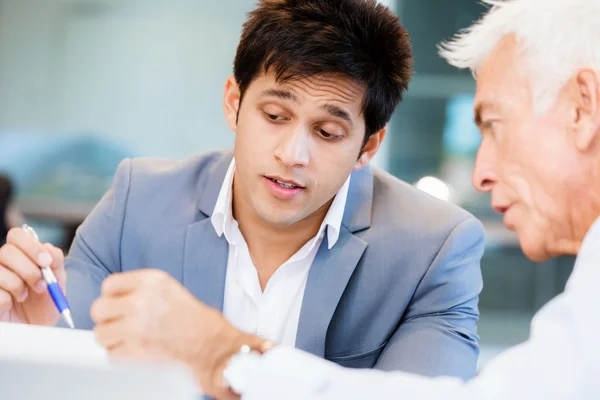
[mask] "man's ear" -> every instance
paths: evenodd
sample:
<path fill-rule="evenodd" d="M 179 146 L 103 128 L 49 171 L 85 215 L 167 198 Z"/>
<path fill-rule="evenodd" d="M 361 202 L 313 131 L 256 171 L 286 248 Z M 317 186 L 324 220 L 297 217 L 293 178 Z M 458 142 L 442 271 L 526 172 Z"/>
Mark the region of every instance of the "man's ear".
<path fill-rule="evenodd" d="M 370 136 L 366 142 L 363 147 L 360 155 L 356 163 L 355 162 L 354 170 L 360 169 L 366 165 L 375 155 L 379 149 L 387 131 L 387 126 Z"/>
<path fill-rule="evenodd" d="M 227 80 L 225 84 L 224 93 L 224 99 L 223 106 L 226 120 L 230 128 L 235 132 L 237 129 L 237 120 L 240 104 L 240 99 L 241 93 L 235 77 L 232 74 Z"/>
<path fill-rule="evenodd" d="M 573 129 L 575 144 L 579 151 L 584 152 L 591 148 L 600 132 L 600 85 L 599 78 L 595 70 L 589 69 L 583 69 L 578 72 L 573 81 L 574 101 L 574 110 Z"/>

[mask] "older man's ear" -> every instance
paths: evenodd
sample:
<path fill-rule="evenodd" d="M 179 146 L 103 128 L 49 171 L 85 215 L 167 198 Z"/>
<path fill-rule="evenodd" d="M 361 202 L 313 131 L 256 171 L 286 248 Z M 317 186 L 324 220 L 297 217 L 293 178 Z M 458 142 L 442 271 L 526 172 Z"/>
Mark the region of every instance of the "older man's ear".
<path fill-rule="evenodd" d="M 587 152 L 592 148 L 600 135 L 600 78 L 594 69 L 582 69 L 576 75 L 573 82 L 576 93 L 575 100 L 575 110 L 573 124 L 574 141 L 577 149 L 582 152 Z"/>

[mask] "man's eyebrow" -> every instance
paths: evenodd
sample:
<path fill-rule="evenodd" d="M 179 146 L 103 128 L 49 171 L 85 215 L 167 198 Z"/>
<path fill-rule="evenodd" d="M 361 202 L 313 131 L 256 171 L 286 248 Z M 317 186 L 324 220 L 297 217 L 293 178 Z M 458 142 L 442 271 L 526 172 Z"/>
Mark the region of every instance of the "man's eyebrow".
<path fill-rule="evenodd" d="M 265 91 L 261 92 L 260 97 L 274 97 L 285 100 L 289 100 L 299 104 L 299 100 L 296 94 L 289 90 L 286 89 L 272 88 L 264 90 Z M 353 124 L 352 118 L 349 112 L 338 106 L 333 104 L 328 103 L 323 105 L 319 107 L 325 111 L 329 114 L 334 117 L 339 118 L 349 123 L 352 128 Z"/>
<path fill-rule="evenodd" d="M 285 89 L 270 88 L 263 91 L 260 95 L 260 97 L 276 97 L 280 99 L 286 100 L 290 100 L 297 103 L 299 102 L 298 98 L 292 91 Z"/>
<path fill-rule="evenodd" d="M 349 123 L 352 128 L 353 126 L 353 122 L 351 116 L 347 111 L 340 107 L 333 104 L 325 104 L 320 107 L 320 108 L 327 112 L 331 115 L 338 118 L 342 119 Z"/>

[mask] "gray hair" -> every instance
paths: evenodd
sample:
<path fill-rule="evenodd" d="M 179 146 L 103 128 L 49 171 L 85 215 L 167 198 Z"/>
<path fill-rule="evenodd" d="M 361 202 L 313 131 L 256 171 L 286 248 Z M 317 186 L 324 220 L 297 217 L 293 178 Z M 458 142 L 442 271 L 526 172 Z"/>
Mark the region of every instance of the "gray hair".
<path fill-rule="evenodd" d="M 478 70 L 499 41 L 508 35 L 513 34 L 524 57 L 533 95 L 534 106 L 537 112 L 542 112 L 552 105 L 561 89 L 580 68 L 589 68 L 600 72 L 600 0 L 483 0 L 483 3 L 492 6 L 480 20 L 457 34 L 449 41 L 439 45 L 439 54 L 450 64 L 459 68 L 469 68 L 476 77 Z"/>

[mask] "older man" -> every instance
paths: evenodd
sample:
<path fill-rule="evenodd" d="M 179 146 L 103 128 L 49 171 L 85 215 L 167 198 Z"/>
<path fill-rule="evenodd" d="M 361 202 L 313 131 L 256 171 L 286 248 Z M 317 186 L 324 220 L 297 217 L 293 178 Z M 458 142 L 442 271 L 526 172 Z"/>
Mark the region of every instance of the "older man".
<path fill-rule="evenodd" d="M 272 345 L 259 338 L 244 334 L 231 327 L 218 313 L 198 302 L 197 317 L 204 322 L 204 330 L 195 332 L 197 348 L 188 350 L 199 381 L 207 392 L 224 397 L 240 393 L 247 399 L 284 399 L 299 398 L 322 399 L 376 398 L 419 399 L 600 399 L 600 310 L 600 222 L 595 222 L 600 214 L 600 41 L 600 0 L 517 0 L 504 2 L 488 0 L 494 6 L 481 21 L 443 47 L 442 55 L 454 65 L 469 68 L 477 74 L 476 119 L 483 137 L 473 177 L 475 188 L 491 193 L 493 209 L 503 214 L 506 226 L 517 233 L 523 250 L 530 259 L 539 261 L 562 254 L 577 254 L 578 258 L 565 292 L 551 302 L 533 319 L 531 338 L 525 343 L 510 350 L 491 362 L 479 376 L 467 383 L 454 378 L 433 379 L 407 374 L 345 369 L 296 350 Z M 107 280 L 105 301 L 110 301 L 110 294 L 131 290 L 127 277 L 115 276 Z M 230 385 L 228 393 L 220 388 L 223 382 Z"/>

